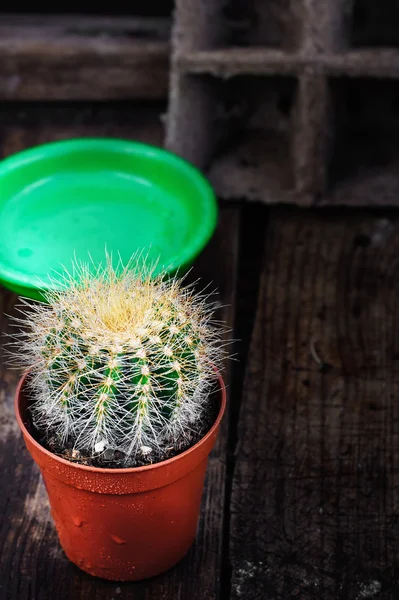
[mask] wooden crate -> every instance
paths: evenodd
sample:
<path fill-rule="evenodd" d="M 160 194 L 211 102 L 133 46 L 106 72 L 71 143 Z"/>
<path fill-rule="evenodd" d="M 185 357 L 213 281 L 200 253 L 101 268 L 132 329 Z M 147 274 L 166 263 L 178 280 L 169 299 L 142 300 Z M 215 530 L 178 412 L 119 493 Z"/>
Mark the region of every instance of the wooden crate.
<path fill-rule="evenodd" d="M 172 45 L 172 59 L 169 114 L 166 141 L 167 146 L 207 171 L 219 195 L 224 198 L 260 200 L 267 203 L 293 203 L 303 205 L 357 205 L 374 206 L 399 204 L 399 83 L 399 6 L 396 0 L 259 0 L 177 0 Z"/>
<path fill-rule="evenodd" d="M 168 18 L 152 18 L 135 16 L 63 15 L 19 15 L 1 14 L 0 19 L 0 101 L 91 100 L 164 99 L 167 93 L 168 79 L 169 36 L 170 23 Z"/>

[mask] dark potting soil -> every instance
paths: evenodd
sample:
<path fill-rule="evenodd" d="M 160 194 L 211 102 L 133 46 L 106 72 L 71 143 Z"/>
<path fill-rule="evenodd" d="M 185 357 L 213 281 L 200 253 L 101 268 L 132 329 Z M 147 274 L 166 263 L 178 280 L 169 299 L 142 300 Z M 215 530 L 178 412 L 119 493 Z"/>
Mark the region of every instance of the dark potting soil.
<path fill-rule="evenodd" d="M 41 431 L 31 421 L 29 429 L 31 434 L 40 445 L 54 454 L 69 461 L 80 464 L 100 468 L 130 468 L 154 464 L 161 462 L 174 457 L 189 449 L 202 439 L 215 423 L 220 407 L 217 394 L 211 392 L 209 396 L 200 419 L 178 439 L 174 440 L 168 448 L 164 451 L 154 448 L 147 454 L 137 454 L 129 458 L 124 453 L 117 450 L 107 449 L 93 456 L 87 452 L 74 449 L 72 439 L 61 444 L 59 439 L 47 431 Z"/>

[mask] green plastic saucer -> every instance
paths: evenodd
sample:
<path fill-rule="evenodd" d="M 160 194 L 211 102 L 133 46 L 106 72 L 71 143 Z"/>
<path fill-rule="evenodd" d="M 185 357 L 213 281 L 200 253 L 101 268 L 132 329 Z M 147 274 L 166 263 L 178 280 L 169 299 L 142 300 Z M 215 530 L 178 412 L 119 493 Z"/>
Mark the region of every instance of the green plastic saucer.
<path fill-rule="evenodd" d="M 85 138 L 45 144 L 16 154 L 0 163 L 0 282 L 6 287 L 27 298 L 42 299 L 40 291 L 58 286 L 56 273 L 62 266 L 69 268 L 74 257 L 87 263 L 89 256 L 94 264 L 104 262 L 105 252 L 126 262 L 137 251 L 148 251 L 148 261 L 158 261 L 157 269 L 169 272 L 184 271 L 201 251 L 213 234 L 217 218 L 217 204 L 212 188 L 198 170 L 178 157 L 164 150 L 140 143 L 114 139 Z"/>

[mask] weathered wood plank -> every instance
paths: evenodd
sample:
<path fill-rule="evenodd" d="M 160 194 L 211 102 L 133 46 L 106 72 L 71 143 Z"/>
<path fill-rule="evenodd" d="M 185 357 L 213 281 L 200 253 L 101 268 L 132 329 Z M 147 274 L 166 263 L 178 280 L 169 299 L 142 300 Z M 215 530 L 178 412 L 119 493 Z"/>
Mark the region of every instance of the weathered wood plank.
<path fill-rule="evenodd" d="M 169 19 L 159 19 L 123 17 L 69 16 L 34 16 L 2 15 L 0 19 L 0 100 L 83 100 L 136 99 L 163 99 L 167 96 L 169 52 Z"/>
<path fill-rule="evenodd" d="M 64 103 L 0 103 L 0 157 L 4 157 L 31 146 L 52 141 L 78 137 L 117 137 L 136 140 L 162 146 L 163 136 L 163 127 L 161 119 L 165 104 L 156 102 L 112 102 L 104 103 L 66 102 Z"/>
<path fill-rule="evenodd" d="M 121 584 L 106 582 L 88 576 L 69 563 L 61 551 L 49 514 L 46 496 L 38 471 L 27 454 L 13 420 L 11 403 L 16 381 L 3 365 L 1 375 L 0 415 L 6 402 L 10 413 L 10 431 L 0 450 L 0 467 L 2 474 L 0 509 L 4 517 L 0 525 L 0 598 L 10 600 L 44 600 L 57 598 L 61 600 L 106 600 L 120 598 L 127 600 L 211 600 L 219 598 L 225 500 L 225 458 L 227 450 L 228 428 L 228 416 L 224 419 L 220 437 L 210 459 L 196 543 L 187 556 L 175 569 L 150 581 L 136 584 Z M 198 261 L 190 276 L 192 280 L 202 277 L 201 286 L 211 282 L 220 290 L 221 317 L 233 326 L 240 208 L 224 207 L 221 212 L 219 228 L 213 240 Z M 9 304 L 9 313 L 13 302 L 8 293 L 2 290 L 0 297 Z M 9 326 L 6 318 L 1 321 L 3 331 Z"/>
<path fill-rule="evenodd" d="M 284 600 L 291 599 L 355 600 L 364 598 L 395 599 L 399 594 L 398 526 L 399 516 L 399 477 L 397 468 L 399 443 L 398 312 L 398 286 L 397 279 L 399 224 L 398 217 L 340 213 L 315 214 L 289 210 L 275 210 L 270 220 L 264 258 L 260 293 L 239 423 L 237 452 L 231 508 L 232 599 Z"/>

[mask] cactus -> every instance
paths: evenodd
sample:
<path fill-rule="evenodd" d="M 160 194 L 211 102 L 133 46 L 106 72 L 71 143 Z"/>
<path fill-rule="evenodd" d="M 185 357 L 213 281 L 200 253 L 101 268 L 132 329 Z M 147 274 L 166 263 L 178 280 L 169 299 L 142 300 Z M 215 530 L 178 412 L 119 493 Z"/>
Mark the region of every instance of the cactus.
<path fill-rule="evenodd" d="M 75 448 L 94 454 L 97 447 L 106 447 L 120 450 L 130 457 L 139 452 L 143 454 L 155 448 L 161 451 L 182 437 L 201 415 L 215 377 L 214 365 L 219 366 L 222 352 L 220 341 L 221 329 L 214 326 L 213 308 L 206 297 L 195 294 L 191 286 L 184 287 L 178 278 L 165 279 L 137 261 L 121 269 L 114 269 L 109 258 L 104 268 L 100 266 L 93 274 L 87 265 L 75 265 L 73 276 L 66 275 L 62 290 L 47 292 L 47 304 L 36 304 L 24 313 L 28 328 L 18 342 L 24 366 L 30 369 L 34 400 L 31 414 L 37 427 L 54 433 L 61 442 L 72 441 Z"/>

